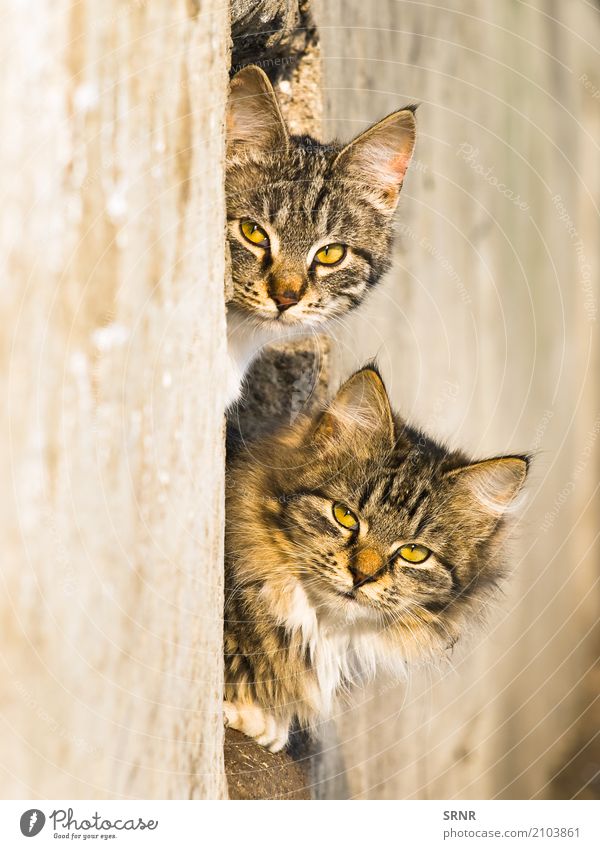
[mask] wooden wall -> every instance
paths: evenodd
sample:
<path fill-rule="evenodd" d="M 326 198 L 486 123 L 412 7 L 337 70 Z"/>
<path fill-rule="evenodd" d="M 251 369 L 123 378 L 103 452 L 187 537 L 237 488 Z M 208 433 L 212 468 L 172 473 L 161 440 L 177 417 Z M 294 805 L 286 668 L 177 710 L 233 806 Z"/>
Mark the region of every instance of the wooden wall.
<path fill-rule="evenodd" d="M 320 4 L 326 104 L 324 134 L 348 138 L 371 121 L 404 104 L 419 101 L 417 154 L 401 198 L 394 270 L 363 312 L 347 320 L 336 341 L 338 377 L 376 354 L 397 405 L 408 418 L 451 443 L 483 456 L 512 450 L 536 450 L 527 500 L 510 558 L 514 576 L 489 613 L 489 629 L 475 632 L 436 670 L 414 670 L 407 685 L 389 689 L 382 682 L 357 695 L 357 705 L 341 713 L 336 724 L 342 747 L 331 734 L 321 771 L 331 779 L 323 794 L 381 798 L 525 798 L 546 795 L 583 705 L 581 680 L 598 652 L 591 633 L 598 613 L 598 459 L 600 400 L 598 349 L 600 134 L 600 10 L 591 3 L 446 2 L 441 6 L 417 2 L 329 0 Z M 347 772 L 339 777 L 341 755 Z"/>
<path fill-rule="evenodd" d="M 6 0 L 0 30 L 1 183 L 0 379 L 3 400 L 0 406 L 0 532 L 2 538 L 0 796 L 21 798 L 216 797 L 224 794 L 222 755 L 222 558 L 224 305 L 223 115 L 227 82 L 228 14 L 223 2 L 140 2 L 43 0 L 31 15 L 30 4 Z"/>

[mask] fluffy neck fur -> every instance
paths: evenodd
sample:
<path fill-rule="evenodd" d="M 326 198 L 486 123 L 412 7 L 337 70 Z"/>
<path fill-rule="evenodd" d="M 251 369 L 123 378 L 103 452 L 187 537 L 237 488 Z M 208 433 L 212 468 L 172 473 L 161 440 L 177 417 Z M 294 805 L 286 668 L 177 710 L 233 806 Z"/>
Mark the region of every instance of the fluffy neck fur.
<path fill-rule="evenodd" d="M 505 537 L 507 511 L 526 478 L 527 458 L 512 456 L 472 462 L 460 452 L 446 450 L 393 415 L 381 379 L 371 367 L 350 378 L 320 419 L 299 423 L 249 447 L 233 461 L 228 472 L 225 618 L 226 700 L 238 706 L 253 706 L 278 724 L 277 746 L 294 719 L 310 727 L 330 713 L 337 697 L 381 670 L 402 676 L 406 663 L 427 658 L 453 644 L 481 609 L 503 572 L 498 555 Z M 356 529 L 350 531 L 337 524 L 332 508 L 341 501 L 356 513 Z M 397 557 L 405 542 L 430 550 L 422 567 Z M 363 579 L 356 571 L 366 552 L 372 557 L 380 556 L 381 568 Z M 238 711 L 231 722 L 249 734 Z"/>

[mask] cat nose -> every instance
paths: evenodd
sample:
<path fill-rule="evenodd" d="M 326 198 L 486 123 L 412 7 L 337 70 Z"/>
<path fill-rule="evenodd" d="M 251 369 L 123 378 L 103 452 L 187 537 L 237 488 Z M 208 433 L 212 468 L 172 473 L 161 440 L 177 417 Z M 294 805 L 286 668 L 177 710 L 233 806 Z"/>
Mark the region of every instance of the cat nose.
<path fill-rule="evenodd" d="M 371 548 L 367 548 L 359 551 L 350 566 L 350 570 L 354 580 L 355 587 L 373 580 L 377 577 L 384 564 L 384 559 L 377 551 Z"/>
<path fill-rule="evenodd" d="M 287 290 L 281 293 L 273 293 L 272 298 L 276 305 L 279 312 L 283 312 L 299 302 L 299 294 L 291 290 Z"/>

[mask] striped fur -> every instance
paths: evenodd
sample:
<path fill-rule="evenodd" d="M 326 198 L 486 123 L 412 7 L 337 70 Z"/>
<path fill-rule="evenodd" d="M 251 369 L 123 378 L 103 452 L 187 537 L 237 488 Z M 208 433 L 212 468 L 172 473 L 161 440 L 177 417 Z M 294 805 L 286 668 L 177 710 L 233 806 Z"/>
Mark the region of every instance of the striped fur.
<path fill-rule="evenodd" d="M 234 293 L 228 309 L 230 355 L 237 374 L 228 400 L 235 396 L 235 386 L 267 338 L 274 341 L 291 328 L 319 328 L 360 305 L 390 265 L 394 213 L 415 143 L 414 107 L 405 108 L 383 119 L 345 146 L 336 141 L 324 144 L 309 136 L 291 136 L 282 117 L 274 91 L 263 71 L 249 66 L 233 77 L 229 109 L 226 181 L 227 227 Z M 330 243 L 342 243 L 348 251 L 339 265 L 328 266 L 314 262 L 316 251 Z M 242 233 L 241 224 L 246 218 L 259 224 L 270 238 L 267 250 L 249 243 Z M 278 311 L 273 295 L 290 289 L 299 294 L 298 303 L 283 312 Z"/>
<path fill-rule="evenodd" d="M 473 462 L 462 453 L 445 449 L 392 414 L 382 381 L 374 367 L 366 367 L 347 381 L 318 421 L 304 421 L 243 449 L 228 469 L 226 553 L 225 650 L 227 720 L 273 750 L 283 747 L 292 721 L 309 728 L 332 713 L 340 695 L 381 670 L 401 676 L 406 663 L 436 653 L 457 641 L 466 620 L 479 610 L 503 573 L 499 551 L 507 518 L 527 475 L 527 457 L 513 456 Z M 358 558 L 367 550 L 381 558 L 382 569 L 358 586 L 352 575 Z M 411 542 L 425 546 L 433 552 L 422 566 L 407 563 L 396 556 L 400 545 Z M 350 531 L 337 524 L 331 508 L 335 502 L 344 502 L 360 519 L 359 531 Z M 251 731 L 244 719 L 245 707 L 252 706 Z"/>

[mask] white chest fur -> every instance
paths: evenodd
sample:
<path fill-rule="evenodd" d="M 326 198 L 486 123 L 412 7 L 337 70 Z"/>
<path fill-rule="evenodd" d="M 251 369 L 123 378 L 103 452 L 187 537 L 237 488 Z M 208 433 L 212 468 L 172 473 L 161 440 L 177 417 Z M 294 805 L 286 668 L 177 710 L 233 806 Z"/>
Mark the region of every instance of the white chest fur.
<path fill-rule="evenodd" d="M 400 656 L 391 670 L 389 650 L 381 636 L 375 629 L 355 633 L 351 627 L 347 632 L 329 632 L 322 628 L 313 648 L 313 667 L 317 677 L 320 701 L 319 712 L 322 717 L 331 717 L 338 696 L 348 694 L 353 686 L 359 686 L 371 680 L 379 673 L 389 674 L 392 670 L 395 678 L 405 677 L 405 668 Z"/>
<path fill-rule="evenodd" d="M 347 622 L 322 622 L 317 616 L 315 610 L 299 581 L 292 578 L 285 588 L 264 588 L 269 600 L 269 605 L 281 623 L 291 631 L 301 633 L 303 645 L 308 649 L 316 679 L 316 688 L 310 695 L 311 708 L 321 719 L 332 715 L 338 695 L 349 690 L 352 685 L 358 685 L 370 680 L 380 671 L 401 680 L 406 674 L 406 667 L 399 646 L 397 652 L 392 651 L 379 626 L 359 614 L 353 619 L 349 612 Z"/>
<path fill-rule="evenodd" d="M 244 377 L 254 359 L 259 356 L 266 347 L 273 343 L 289 341 L 307 334 L 307 328 L 301 325 L 286 325 L 277 321 L 266 322 L 258 320 L 249 313 L 238 309 L 230 305 L 227 312 L 228 359 L 227 368 L 227 407 L 235 402 L 241 394 Z"/>

